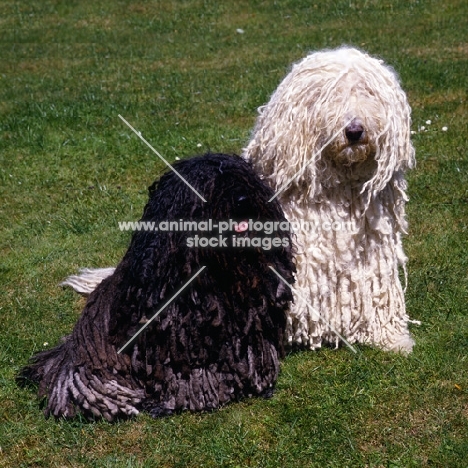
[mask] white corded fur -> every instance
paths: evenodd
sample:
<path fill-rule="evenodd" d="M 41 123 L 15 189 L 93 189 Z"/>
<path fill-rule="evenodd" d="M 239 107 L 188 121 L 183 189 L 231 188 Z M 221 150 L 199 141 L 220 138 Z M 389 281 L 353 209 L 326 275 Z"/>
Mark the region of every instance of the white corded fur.
<path fill-rule="evenodd" d="M 300 173 L 279 196 L 289 221 L 309 221 L 315 228 L 308 231 L 300 228 L 297 232 L 297 268 L 296 297 L 288 319 L 288 341 L 315 349 L 326 343 L 337 344 L 338 338 L 325 323 L 329 324 L 351 342 L 372 344 L 386 350 L 411 352 L 414 343 L 409 332 L 403 291 L 398 270 L 401 265 L 406 279 L 406 261 L 401 236 L 408 231 L 405 217 L 406 187 L 404 172 L 415 165 L 414 149 L 410 141 L 410 108 L 395 72 L 380 61 L 356 49 L 343 47 L 339 49 L 314 53 L 295 64 L 265 106 L 261 107 L 251 140 L 243 154 L 275 189 L 279 189 L 296 174 Z M 359 141 L 350 142 L 343 127 L 348 123 L 364 129 Z M 337 136 L 321 151 L 322 146 L 338 132 Z M 307 303 L 298 296 L 307 297 Z"/>
<path fill-rule="evenodd" d="M 69 286 L 79 293 L 86 296 L 90 294 L 103 280 L 114 273 L 115 269 L 116 268 L 110 267 L 109 268 L 91 269 L 84 268 L 80 270 L 78 275 L 69 276 L 65 281 L 60 284 L 60 286 Z"/>

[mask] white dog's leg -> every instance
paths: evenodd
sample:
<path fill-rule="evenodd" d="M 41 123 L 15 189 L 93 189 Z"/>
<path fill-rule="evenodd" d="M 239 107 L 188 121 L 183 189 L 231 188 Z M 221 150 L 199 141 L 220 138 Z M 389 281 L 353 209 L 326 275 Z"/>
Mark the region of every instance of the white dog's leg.
<path fill-rule="evenodd" d="M 77 292 L 86 296 L 90 295 L 103 280 L 113 274 L 116 269 L 112 267 L 107 268 L 95 269 L 81 269 L 78 275 L 69 276 L 64 282 L 60 283 L 61 286 L 69 286 Z"/>

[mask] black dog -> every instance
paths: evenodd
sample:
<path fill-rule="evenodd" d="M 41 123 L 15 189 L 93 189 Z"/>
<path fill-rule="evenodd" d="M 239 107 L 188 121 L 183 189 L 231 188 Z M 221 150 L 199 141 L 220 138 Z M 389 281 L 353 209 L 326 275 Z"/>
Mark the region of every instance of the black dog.
<path fill-rule="evenodd" d="M 247 223 L 230 225 L 236 229 L 224 233 L 204 231 L 198 223 L 198 231 L 138 231 L 134 233 L 129 249 L 113 275 L 105 279 L 91 295 L 72 333 L 57 347 L 34 356 L 17 378 L 20 383 L 35 382 L 39 383 L 39 395 L 47 397 L 46 416 L 72 417 L 79 412 L 89 419 L 103 417 L 108 420 L 134 415 L 143 410 L 156 417 L 187 409 L 193 411 L 213 410 L 231 401 L 256 395 L 271 396 L 279 371 L 279 359 L 284 353 L 283 342 L 288 302 L 292 300 L 291 292 L 268 266 L 271 266 L 289 282 L 293 282 L 293 267 L 289 232 L 277 229 L 272 234 L 246 229 Z M 155 222 L 188 220 L 216 224 L 221 220 L 286 222 L 278 202 L 267 202 L 273 194 L 245 161 L 235 156 L 210 154 L 177 163 L 174 167 L 192 187 L 183 182 L 174 172 L 168 172 L 150 187 L 150 199 L 144 210 L 142 221 Z M 256 247 L 233 243 L 233 237 L 255 242 Z M 204 246 L 201 237 L 213 239 L 217 247 Z M 154 318 L 155 314 L 174 296 L 173 301 Z M 206 204 L 192 191 L 194 187 L 206 200 Z M 175 294 L 192 279 L 180 294 Z"/>

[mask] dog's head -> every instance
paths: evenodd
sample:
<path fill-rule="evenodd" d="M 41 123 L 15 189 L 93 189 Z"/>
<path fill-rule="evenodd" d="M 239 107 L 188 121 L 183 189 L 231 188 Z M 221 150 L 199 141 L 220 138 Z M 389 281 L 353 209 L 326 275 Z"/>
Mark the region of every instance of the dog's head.
<path fill-rule="evenodd" d="M 281 208 L 277 200 L 269 201 L 275 193 L 260 178 L 249 163 L 238 156 L 222 154 L 209 154 L 198 156 L 173 164 L 173 171 L 169 171 L 165 174 L 149 188 L 150 194 L 150 199 L 144 211 L 143 219 L 159 220 L 164 219 L 176 220 L 181 219 L 199 221 L 211 220 L 215 223 L 232 219 L 238 223 L 244 221 L 265 221 L 269 220 L 280 221 L 285 219 Z M 240 232 L 234 229 L 228 229 L 229 232 Z"/>
<path fill-rule="evenodd" d="M 290 181 L 292 188 L 306 189 L 310 196 L 318 195 L 323 188 L 351 182 L 360 183 L 371 183 L 373 189 L 381 190 L 395 171 L 402 171 L 414 165 L 414 150 L 410 141 L 410 108 L 395 72 L 381 61 L 355 49 L 345 47 L 336 50 L 313 53 L 295 65 L 279 86 L 267 104 L 259 109 L 259 115 L 252 138 L 244 153 L 244 157 L 252 162 L 272 183 L 275 188 Z"/>
<path fill-rule="evenodd" d="M 210 271 L 219 271 L 223 277 L 236 277 L 260 275 L 268 271 L 268 264 L 292 270 L 292 259 L 290 233 L 282 209 L 276 199 L 270 201 L 274 193 L 258 176 L 249 164 L 240 157 L 221 154 L 209 154 L 177 162 L 173 167 L 174 171 L 169 171 L 150 187 L 150 197 L 141 221 L 152 223 L 157 230 L 141 231 L 134 234 L 130 250 L 135 269 L 142 278 L 156 276 L 165 278 L 172 276 L 180 279 L 181 271 L 191 271 L 199 265 L 209 265 Z M 148 268 L 148 273 L 141 274 L 142 269 Z M 288 278 L 292 281 L 292 275 L 288 273 Z"/>

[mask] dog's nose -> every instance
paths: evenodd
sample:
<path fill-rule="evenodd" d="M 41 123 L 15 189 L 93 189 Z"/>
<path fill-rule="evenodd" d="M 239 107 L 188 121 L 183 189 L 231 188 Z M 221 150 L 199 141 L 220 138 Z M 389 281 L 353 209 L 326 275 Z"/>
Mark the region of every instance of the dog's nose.
<path fill-rule="evenodd" d="M 348 125 L 345 130 L 346 138 L 352 143 L 358 142 L 361 138 L 364 132 L 364 130 L 363 125 L 359 121 L 355 119 L 349 124 Z"/>

